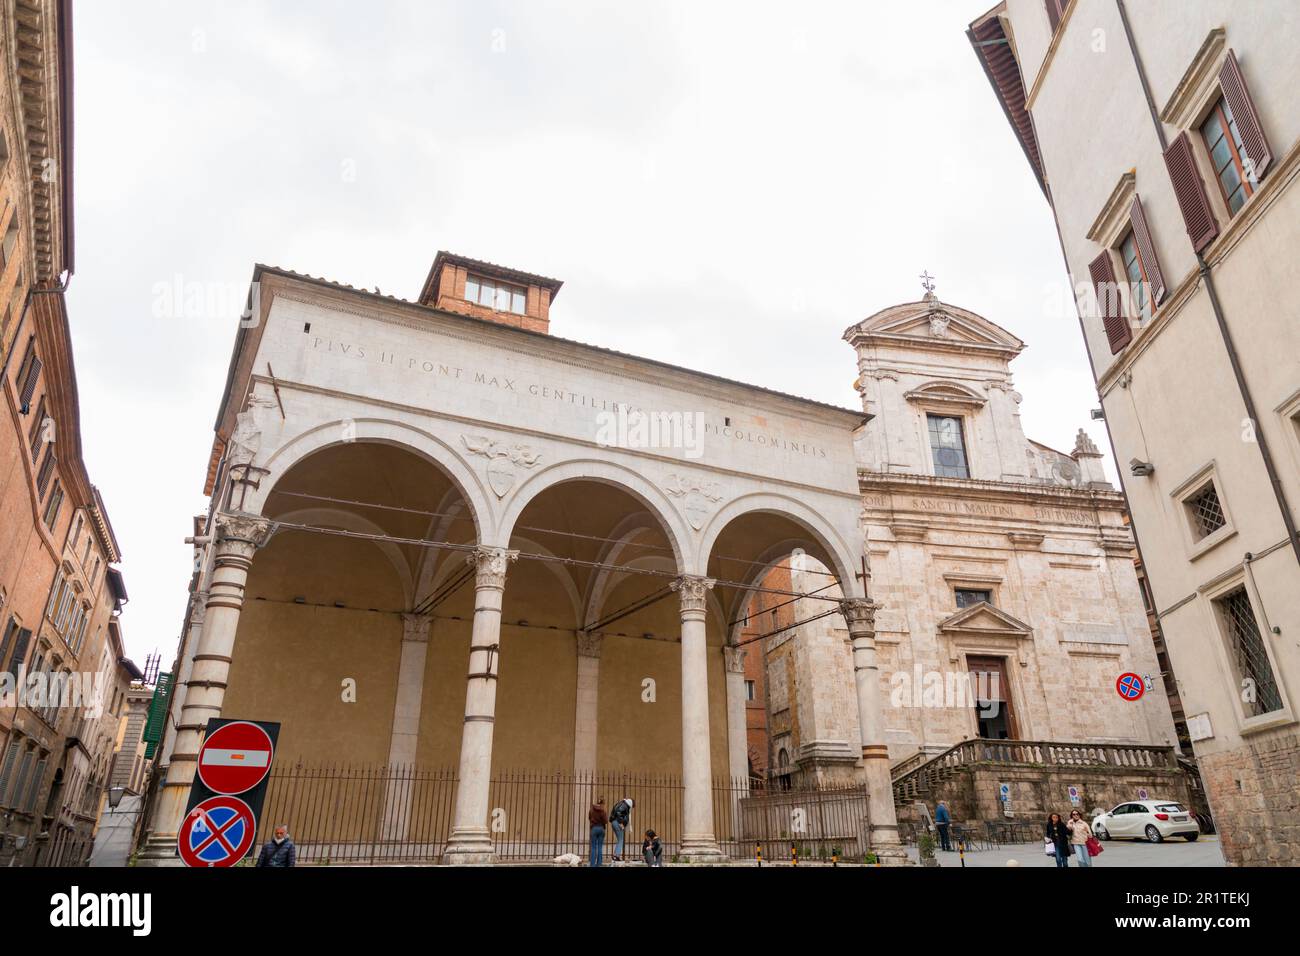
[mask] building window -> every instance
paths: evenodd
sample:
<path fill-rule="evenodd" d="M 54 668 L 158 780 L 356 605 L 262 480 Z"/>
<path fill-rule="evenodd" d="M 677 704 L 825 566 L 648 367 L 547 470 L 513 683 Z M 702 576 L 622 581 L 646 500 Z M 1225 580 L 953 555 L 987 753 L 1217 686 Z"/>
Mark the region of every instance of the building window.
<path fill-rule="evenodd" d="M 64 495 L 59 479 L 55 479 L 53 486 L 43 517 L 44 523 L 52 533 L 56 524 Z"/>
<path fill-rule="evenodd" d="M 942 416 L 932 414 L 927 416 L 929 437 L 932 453 L 935 477 L 969 478 L 963 435 L 962 420 L 958 417 Z"/>
<path fill-rule="evenodd" d="M 756 700 L 756 682 L 753 680 L 745 680 L 745 692 L 747 701 L 752 701 Z"/>
<path fill-rule="evenodd" d="M 1243 158 L 1243 141 L 1227 99 L 1220 97 L 1201 127 L 1201 133 L 1224 198 L 1231 214 L 1235 215 L 1253 191 Z"/>
<path fill-rule="evenodd" d="M 963 609 L 982 602 L 992 603 L 992 590 L 985 589 L 955 588 L 956 604 L 958 609 Z"/>
<path fill-rule="evenodd" d="M 472 276 L 467 277 L 465 296 L 466 300 L 496 310 L 522 315 L 526 314 L 526 300 L 527 292 L 525 288 Z"/>
<path fill-rule="evenodd" d="M 1250 717 L 1282 710 L 1281 698 L 1265 644 L 1259 630 L 1247 590 L 1242 586 L 1215 601 L 1228 641 L 1229 652 L 1242 685 L 1241 694 L 1243 704 Z"/>
<path fill-rule="evenodd" d="M 1201 541 L 1225 526 L 1226 520 L 1214 482 L 1210 481 L 1183 502 L 1190 522 L 1194 541 Z"/>
<path fill-rule="evenodd" d="M 1138 319 L 1149 319 L 1151 312 L 1149 286 L 1134 233 L 1130 230 L 1121 244 L 1120 251 L 1125 271 L 1127 275 L 1133 312 Z"/>

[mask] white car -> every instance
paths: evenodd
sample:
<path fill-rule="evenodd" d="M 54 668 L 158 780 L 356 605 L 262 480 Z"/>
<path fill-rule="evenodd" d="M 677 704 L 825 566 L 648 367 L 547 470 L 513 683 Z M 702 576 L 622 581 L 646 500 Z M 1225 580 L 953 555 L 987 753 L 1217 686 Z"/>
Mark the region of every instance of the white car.
<path fill-rule="evenodd" d="M 1180 803 L 1169 800 L 1147 800 L 1121 803 L 1108 812 L 1098 814 L 1093 820 L 1092 827 L 1094 834 L 1102 840 L 1117 839 L 1144 839 L 1152 843 L 1158 843 L 1167 838 L 1175 836 L 1183 837 L 1190 842 L 1196 840 L 1200 834 L 1200 828 L 1193 813 Z"/>

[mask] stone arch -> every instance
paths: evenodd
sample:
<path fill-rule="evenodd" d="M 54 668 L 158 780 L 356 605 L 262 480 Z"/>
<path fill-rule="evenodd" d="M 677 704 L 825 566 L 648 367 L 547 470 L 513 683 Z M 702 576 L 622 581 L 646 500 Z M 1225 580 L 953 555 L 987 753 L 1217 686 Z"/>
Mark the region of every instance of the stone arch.
<path fill-rule="evenodd" d="M 736 605 L 738 609 L 748 608 L 753 598 L 759 593 L 758 589 L 771 571 L 783 560 L 787 558 L 797 549 L 801 549 L 806 542 L 799 539 L 784 539 L 774 544 L 755 559 L 755 569 L 749 577 Z M 745 625 L 743 619 L 737 617 L 733 622 L 729 622 L 727 637 L 727 644 L 733 646 L 737 644 Z"/>
<path fill-rule="evenodd" d="M 832 563 L 831 571 L 839 578 L 845 597 L 861 597 L 861 586 L 855 574 L 860 549 L 851 547 L 843 535 L 817 512 L 797 499 L 787 495 L 767 492 L 745 494 L 735 499 L 719 510 L 705 527 L 698 550 L 693 557 L 693 567 L 701 569 L 698 573 L 704 573 L 714 546 L 720 534 L 732 521 L 745 515 L 756 513 L 770 513 L 790 520 L 804 528 L 808 533 L 811 541 L 824 550 Z"/>
<path fill-rule="evenodd" d="M 686 568 L 691 548 L 691 537 L 684 522 L 664 492 L 631 468 L 612 462 L 593 459 L 577 459 L 554 464 L 531 476 L 513 492 L 504 511 L 496 523 L 490 542 L 493 546 L 507 547 L 517 520 L 528 505 L 545 491 L 560 484 L 577 481 L 593 481 L 615 486 L 640 501 L 660 526 L 673 550 L 678 569 Z"/>
<path fill-rule="evenodd" d="M 357 418 L 336 420 L 315 426 L 288 440 L 268 456 L 262 466 L 267 469 L 258 489 L 249 496 L 243 507 L 251 513 L 260 514 L 279 480 L 297 464 L 315 453 L 331 447 L 350 443 L 343 439 L 345 425 L 351 442 L 371 442 L 388 444 L 402 448 L 440 468 L 458 490 L 467 504 L 479 541 L 483 538 L 485 529 L 492 525 L 493 510 L 485 485 L 449 444 L 431 433 L 403 422 L 387 419 Z"/>

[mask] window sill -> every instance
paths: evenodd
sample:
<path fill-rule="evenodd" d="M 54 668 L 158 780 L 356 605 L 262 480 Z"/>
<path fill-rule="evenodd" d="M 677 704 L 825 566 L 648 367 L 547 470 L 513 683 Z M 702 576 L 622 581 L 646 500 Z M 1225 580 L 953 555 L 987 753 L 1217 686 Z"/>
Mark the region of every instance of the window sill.
<path fill-rule="evenodd" d="M 1189 561 L 1196 561 L 1225 541 L 1229 540 L 1237 534 L 1235 527 L 1229 524 L 1210 535 L 1193 544 L 1189 547 L 1188 556 Z"/>
<path fill-rule="evenodd" d="M 1264 732 L 1294 725 L 1298 722 L 1295 717 L 1288 709 L 1281 710 L 1243 719 L 1239 731 L 1240 735 L 1245 737 Z"/>

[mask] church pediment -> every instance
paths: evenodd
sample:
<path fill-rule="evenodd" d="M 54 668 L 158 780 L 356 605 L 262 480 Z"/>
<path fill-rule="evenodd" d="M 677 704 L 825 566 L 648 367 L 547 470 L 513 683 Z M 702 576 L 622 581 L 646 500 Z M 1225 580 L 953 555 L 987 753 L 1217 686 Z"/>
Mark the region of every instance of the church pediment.
<path fill-rule="evenodd" d="M 969 407 L 981 407 L 987 402 L 986 398 L 968 387 L 955 382 L 941 381 L 933 381 L 920 386 L 905 393 L 907 401 L 943 405 Z"/>
<path fill-rule="evenodd" d="M 943 303 L 930 295 L 923 301 L 898 305 L 874 314 L 846 331 L 844 338 L 854 344 L 869 341 L 908 341 L 915 346 L 982 348 L 1014 354 L 1024 349 L 1024 343 L 1001 327 L 971 311 Z"/>
<path fill-rule="evenodd" d="M 1019 637 L 1032 637 L 1032 628 L 1004 611 L 986 602 L 980 602 L 959 611 L 940 622 L 937 629 L 942 633 L 962 633 L 967 634 L 978 633 Z"/>

